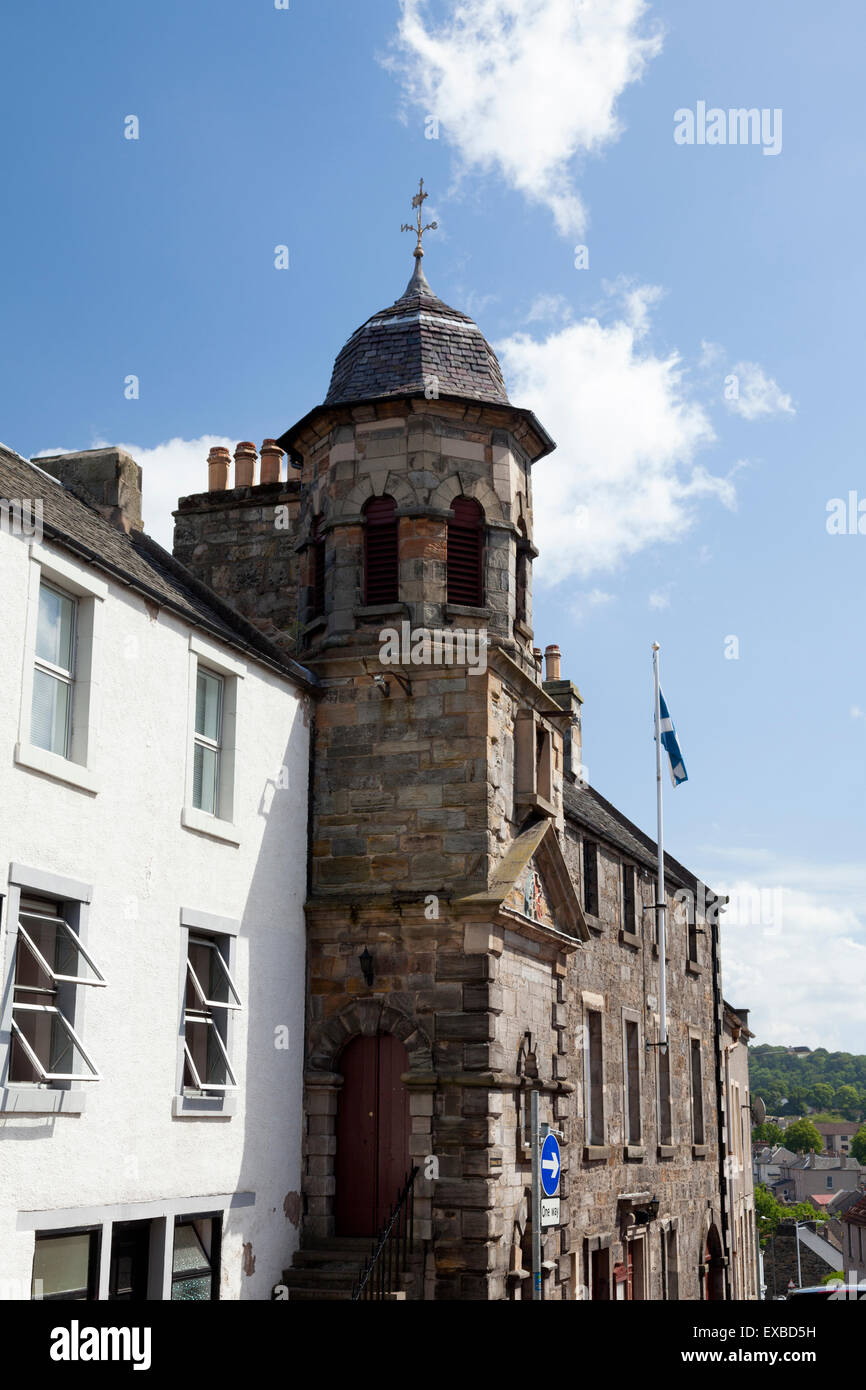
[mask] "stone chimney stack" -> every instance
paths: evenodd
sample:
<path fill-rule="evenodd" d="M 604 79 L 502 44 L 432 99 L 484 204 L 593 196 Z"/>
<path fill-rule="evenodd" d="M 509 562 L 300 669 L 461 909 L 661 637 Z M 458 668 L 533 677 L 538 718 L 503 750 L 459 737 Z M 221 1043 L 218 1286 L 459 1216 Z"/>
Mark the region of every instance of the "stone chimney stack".
<path fill-rule="evenodd" d="M 142 530 L 142 470 L 125 451 L 112 447 L 51 456 L 34 458 L 31 462 L 58 480 L 63 486 L 93 507 L 110 523 L 126 533 Z"/>
<path fill-rule="evenodd" d="M 551 644 L 545 648 L 546 678 L 543 682 L 543 688 L 571 717 L 569 727 L 563 731 L 564 771 L 566 779 L 572 782 L 584 782 L 586 777 L 582 762 L 582 740 L 581 717 L 582 698 L 578 689 L 570 680 L 561 678 L 561 655 L 559 645 Z"/>

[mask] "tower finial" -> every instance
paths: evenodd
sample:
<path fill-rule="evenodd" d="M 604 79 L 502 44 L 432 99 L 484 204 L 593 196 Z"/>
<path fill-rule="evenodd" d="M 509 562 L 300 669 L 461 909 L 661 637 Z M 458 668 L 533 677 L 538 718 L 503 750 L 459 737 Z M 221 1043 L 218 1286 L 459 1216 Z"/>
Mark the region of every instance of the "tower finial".
<path fill-rule="evenodd" d="M 412 198 L 412 207 L 417 210 L 417 224 L 402 224 L 401 232 L 409 231 L 417 235 L 417 243 L 413 253 L 418 263 L 424 254 L 422 243 L 423 236 L 426 231 L 438 229 L 438 222 L 434 221 L 426 226 L 422 226 L 422 215 L 423 203 L 430 195 L 424 191 L 423 178 L 419 181 L 419 192 Z"/>

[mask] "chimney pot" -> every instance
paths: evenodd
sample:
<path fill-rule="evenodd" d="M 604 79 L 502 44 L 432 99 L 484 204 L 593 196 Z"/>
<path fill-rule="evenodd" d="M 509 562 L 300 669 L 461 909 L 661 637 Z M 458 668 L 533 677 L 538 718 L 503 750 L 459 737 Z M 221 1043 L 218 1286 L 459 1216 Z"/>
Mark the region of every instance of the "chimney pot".
<path fill-rule="evenodd" d="M 208 491 L 212 492 L 226 490 L 228 486 L 231 454 L 226 446 L 215 446 L 210 449 L 208 457 Z"/>
<path fill-rule="evenodd" d="M 546 681 L 557 681 L 561 679 L 561 654 L 559 646 L 553 643 L 545 648 Z"/>
<path fill-rule="evenodd" d="M 243 441 L 238 443 L 235 450 L 235 487 L 250 487 L 254 485 L 257 454 L 255 445 L 252 441 Z"/>
<path fill-rule="evenodd" d="M 282 468 L 283 451 L 273 439 L 265 439 L 262 444 L 261 453 L 261 468 L 260 477 L 261 483 L 271 483 L 280 481 Z"/>

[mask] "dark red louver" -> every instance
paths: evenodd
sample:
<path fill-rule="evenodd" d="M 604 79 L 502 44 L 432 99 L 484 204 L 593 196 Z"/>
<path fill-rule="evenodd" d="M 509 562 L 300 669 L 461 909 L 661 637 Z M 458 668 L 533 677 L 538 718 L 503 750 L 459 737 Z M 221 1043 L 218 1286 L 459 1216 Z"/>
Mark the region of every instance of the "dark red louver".
<path fill-rule="evenodd" d="M 482 556 L 483 552 L 483 510 L 474 499 L 459 497 L 451 504 L 454 515 L 447 528 L 447 602 L 469 606 L 481 606 L 483 602 Z"/>
<path fill-rule="evenodd" d="M 319 516 L 314 520 L 312 537 L 313 543 L 313 564 L 312 583 L 313 617 L 321 616 L 325 610 L 325 538 L 323 518 Z"/>
<path fill-rule="evenodd" d="M 395 500 L 387 496 L 370 499 L 364 509 L 364 568 L 365 604 L 372 605 L 396 602 L 399 596 L 398 563 L 398 526 Z"/>

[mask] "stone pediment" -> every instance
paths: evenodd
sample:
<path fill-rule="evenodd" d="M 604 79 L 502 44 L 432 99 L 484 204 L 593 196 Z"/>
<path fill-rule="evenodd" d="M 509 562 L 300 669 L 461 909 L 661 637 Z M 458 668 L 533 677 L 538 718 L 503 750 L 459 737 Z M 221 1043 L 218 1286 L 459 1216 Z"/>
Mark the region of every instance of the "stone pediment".
<path fill-rule="evenodd" d="M 488 889 L 461 900 L 464 905 L 489 906 L 509 928 L 540 939 L 556 939 L 561 949 L 571 950 L 589 939 L 590 934 L 556 834 L 554 823 L 547 817 L 530 824 L 514 839 L 505 856 L 492 869 Z"/>

